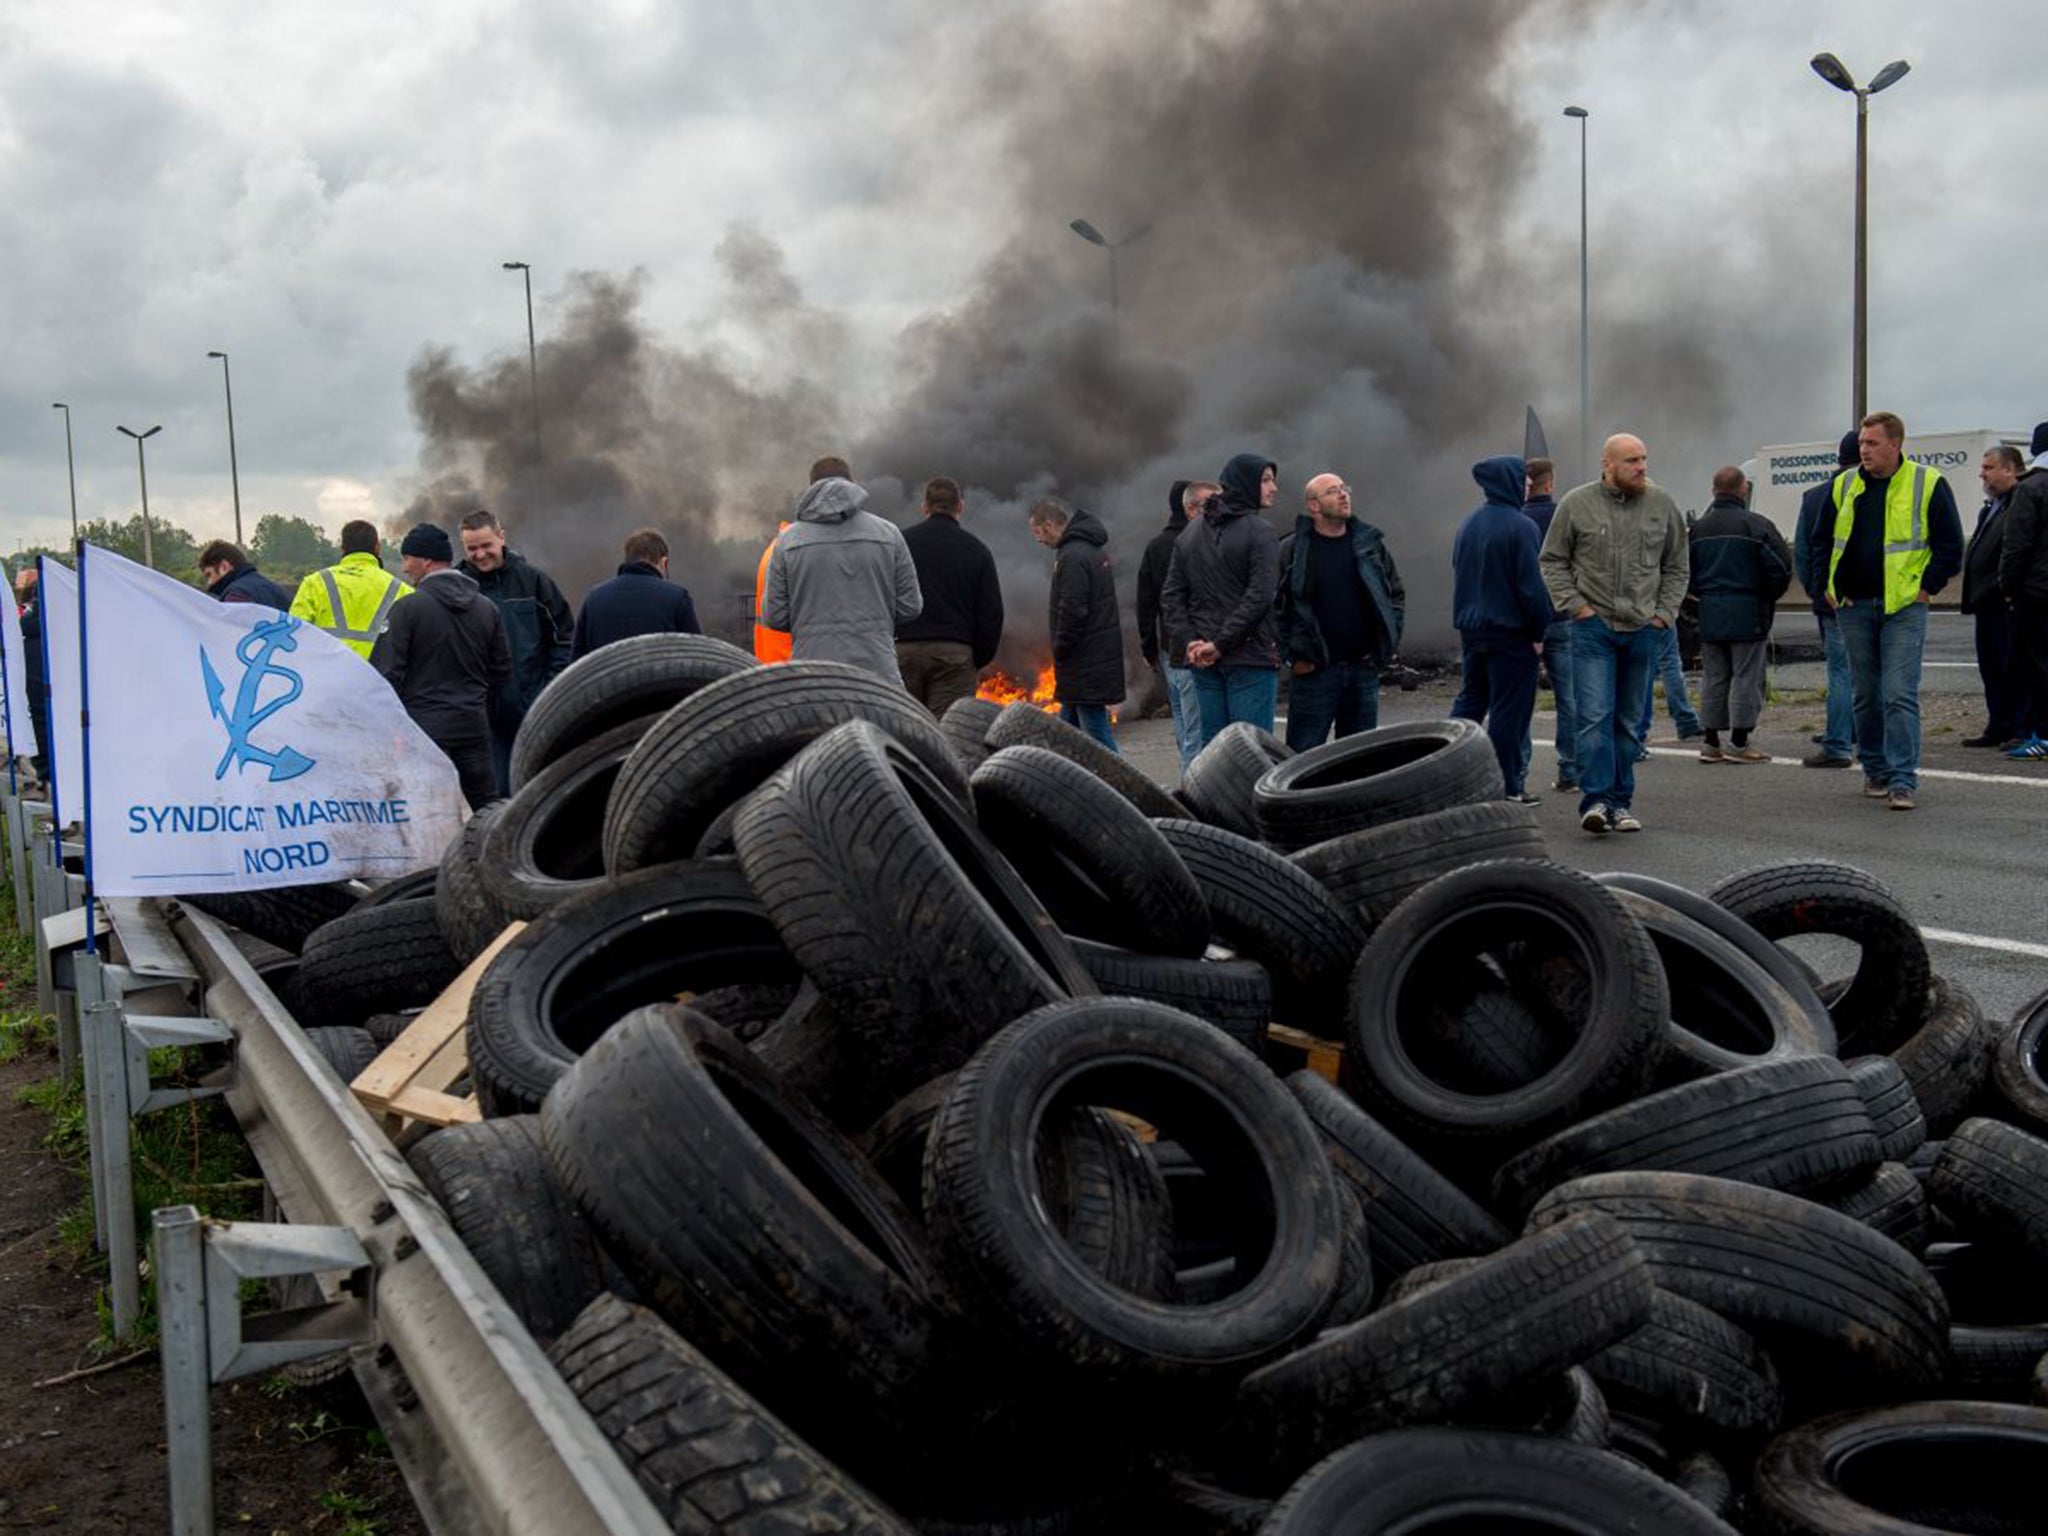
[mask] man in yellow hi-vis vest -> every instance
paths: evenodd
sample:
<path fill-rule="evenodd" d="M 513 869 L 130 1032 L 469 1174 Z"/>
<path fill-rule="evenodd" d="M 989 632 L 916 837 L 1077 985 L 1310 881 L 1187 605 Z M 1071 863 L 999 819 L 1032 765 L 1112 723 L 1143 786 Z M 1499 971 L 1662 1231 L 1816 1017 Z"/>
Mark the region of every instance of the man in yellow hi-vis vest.
<path fill-rule="evenodd" d="M 1850 666 L 1857 756 L 1864 772 L 1864 794 L 1897 810 L 1915 809 L 1920 751 L 1919 688 L 1929 600 L 1962 568 L 1963 538 L 1953 491 L 1938 471 L 1904 458 L 1905 423 L 1895 413 L 1880 411 L 1865 416 L 1857 434 L 1859 466 L 1841 471 L 1832 483 L 1833 545 L 1828 564 L 1827 598 L 1836 613 Z"/>
<path fill-rule="evenodd" d="M 346 523 L 341 532 L 342 558 L 338 564 L 313 572 L 302 579 L 290 607 L 291 615 L 329 632 L 367 660 L 378 636 L 384 631 L 393 604 L 412 593 L 414 588 L 383 568 L 379 560 L 380 540 L 374 524 L 359 520 Z"/>

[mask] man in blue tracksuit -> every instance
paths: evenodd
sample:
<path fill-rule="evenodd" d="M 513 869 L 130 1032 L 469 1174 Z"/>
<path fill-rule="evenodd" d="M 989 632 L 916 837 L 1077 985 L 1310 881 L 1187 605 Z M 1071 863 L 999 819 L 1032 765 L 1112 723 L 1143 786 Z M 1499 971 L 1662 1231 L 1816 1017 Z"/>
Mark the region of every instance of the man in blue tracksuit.
<path fill-rule="evenodd" d="M 1454 620 L 1463 646 L 1463 684 L 1451 712 L 1453 717 L 1485 722 L 1502 771 L 1507 798 L 1531 805 L 1537 801 L 1525 788 L 1523 746 L 1535 700 L 1541 644 L 1554 610 L 1537 563 L 1540 543 L 1534 524 L 1521 512 L 1527 466 L 1519 456 L 1499 456 L 1478 461 L 1471 471 L 1487 500 L 1460 525 L 1452 551 Z"/>

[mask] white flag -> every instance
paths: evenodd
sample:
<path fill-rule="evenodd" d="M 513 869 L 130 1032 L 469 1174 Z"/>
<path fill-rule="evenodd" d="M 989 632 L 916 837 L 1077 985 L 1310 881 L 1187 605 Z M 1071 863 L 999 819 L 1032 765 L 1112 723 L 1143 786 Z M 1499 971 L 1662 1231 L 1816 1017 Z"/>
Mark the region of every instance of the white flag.
<path fill-rule="evenodd" d="M 434 864 L 462 824 L 465 805 L 448 757 L 409 719 L 392 688 L 348 647 L 315 627 L 257 604 L 222 604 L 185 585 L 96 546 L 83 555 L 92 815 L 88 830 L 94 889 L 104 895 L 203 893 L 405 873 Z"/>
<path fill-rule="evenodd" d="M 38 754 L 27 687 L 26 659 L 18 612 L 10 597 L 0 596 L 7 612 L 0 619 L 0 674 L 4 674 L 4 686 L 0 686 L 0 708 L 3 708 L 9 749 L 13 756 L 32 757 Z"/>
<path fill-rule="evenodd" d="M 39 557 L 39 606 L 49 694 L 47 756 L 53 790 L 53 815 L 59 827 L 78 823 L 84 812 L 79 639 L 79 599 L 76 573 L 48 556 Z"/>

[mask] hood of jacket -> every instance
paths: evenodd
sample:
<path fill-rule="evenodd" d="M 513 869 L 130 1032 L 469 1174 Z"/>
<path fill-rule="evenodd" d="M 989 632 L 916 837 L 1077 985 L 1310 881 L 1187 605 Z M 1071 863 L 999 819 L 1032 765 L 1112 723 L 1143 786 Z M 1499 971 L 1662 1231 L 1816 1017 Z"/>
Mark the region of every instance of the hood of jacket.
<path fill-rule="evenodd" d="M 1520 456 L 1502 455 L 1479 460 L 1472 467 L 1472 476 L 1484 494 L 1487 503 L 1517 510 L 1521 509 L 1526 481 L 1526 463 Z"/>
<path fill-rule="evenodd" d="M 1242 453 L 1230 459 L 1219 476 L 1223 499 L 1233 511 L 1259 511 L 1261 507 L 1261 482 L 1265 469 L 1277 469 L 1277 463 L 1260 454 Z"/>
<path fill-rule="evenodd" d="M 1106 545 L 1108 537 L 1106 528 L 1095 516 L 1084 509 L 1076 508 L 1059 542 L 1060 547 L 1077 540 L 1099 547 Z"/>
<path fill-rule="evenodd" d="M 864 489 L 852 481 L 835 476 L 812 483 L 799 499 L 795 514 L 795 521 L 813 523 L 841 523 L 864 508 L 868 498 Z"/>
<path fill-rule="evenodd" d="M 1171 486 L 1168 499 L 1169 513 L 1168 530 L 1175 530 L 1186 527 L 1188 517 L 1182 503 L 1182 497 L 1190 482 L 1183 480 L 1176 480 Z"/>
<path fill-rule="evenodd" d="M 484 599 L 478 583 L 471 577 L 454 566 L 444 570 L 433 572 L 424 577 L 415 589 L 415 595 L 430 595 L 451 611 L 462 612 Z"/>

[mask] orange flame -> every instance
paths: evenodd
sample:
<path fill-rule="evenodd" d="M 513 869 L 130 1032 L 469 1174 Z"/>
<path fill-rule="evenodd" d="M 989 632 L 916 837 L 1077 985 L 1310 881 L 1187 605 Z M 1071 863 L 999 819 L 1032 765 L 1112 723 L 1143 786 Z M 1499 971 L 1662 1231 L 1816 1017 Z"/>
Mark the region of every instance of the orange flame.
<path fill-rule="evenodd" d="M 1050 713 L 1056 713 L 1059 707 L 1054 700 L 1055 676 L 1052 666 L 1048 664 L 1040 669 L 1034 685 L 1027 688 L 1023 682 L 996 668 L 980 681 L 976 691 L 976 697 L 1005 705 L 1018 702 L 1029 702 Z"/>

